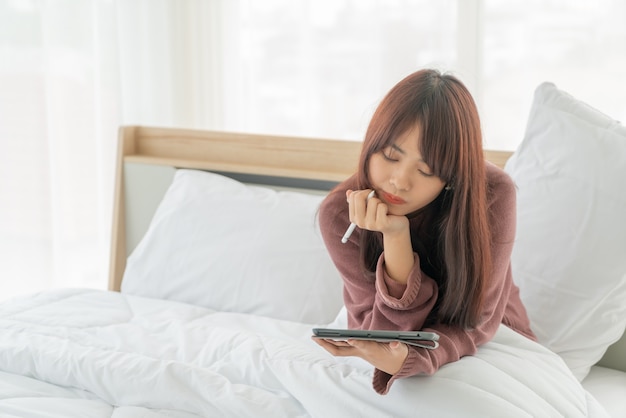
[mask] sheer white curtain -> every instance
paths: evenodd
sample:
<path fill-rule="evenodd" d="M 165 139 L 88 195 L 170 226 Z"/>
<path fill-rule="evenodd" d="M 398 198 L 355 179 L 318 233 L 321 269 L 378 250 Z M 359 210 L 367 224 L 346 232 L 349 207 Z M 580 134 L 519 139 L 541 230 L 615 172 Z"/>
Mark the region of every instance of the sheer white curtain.
<path fill-rule="evenodd" d="M 117 2 L 119 69 L 121 76 L 121 95 L 123 106 L 123 118 L 126 123 L 197 128 L 219 128 L 221 124 L 224 89 L 222 81 L 224 48 L 223 27 L 228 25 L 229 10 L 226 6 L 231 2 L 227 0 L 121 0 Z"/>
<path fill-rule="evenodd" d="M 81 1 L 1 1 L 0 6 L 0 255 L 1 297 L 62 285 L 95 285 L 104 275 L 111 203 L 114 146 L 116 127 L 120 119 L 119 85 L 115 30 L 115 8 L 111 2 Z"/>
<path fill-rule="evenodd" d="M 626 2 L 619 0 L 578 1 L 557 0 L 241 0 L 0 0 L 0 298 L 52 287 L 69 286 L 106 287 L 117 129 L 120 124 L 140 124 L 297 135 L 361 139 L 374 106 L 394 83 L 419 67 L 435 67 L 455 73 L 468 84 L 481 109 L 488 147 L 513 150 L 521 140 L 533 90 L 541 81 L 551 81 L 615 118 L 626 120 L 626 59 Z"/>
<path fill-rule="evenodd" d="M 496 148 L 514 149 L 521 140 L 534 89 L 543 81 L 552 81 L 560 88 L 617 120 L 626 121 L 626 37 L 626 0 L 569 1 L 563 0 L 484 0 L 482 19 L 482 48 L 481 88 L 478 93 L 488 144 Z"/>
<path fill-rule="evenodd" d="M 86 287 L 105 288 L 107 281 L 117 130 L 120 124 L 131 123 L 208 128 L 216 126 L 220 96 L 214 87 L 220 85 L 215 63 L 220 61 L 212 44 L 217 26 L 204 23 L 221 22 L 219 2 L 155 0 L 108 1 L 102 0 L 0 0 L 0 278 L 0 299 L 53 287 Z"/>

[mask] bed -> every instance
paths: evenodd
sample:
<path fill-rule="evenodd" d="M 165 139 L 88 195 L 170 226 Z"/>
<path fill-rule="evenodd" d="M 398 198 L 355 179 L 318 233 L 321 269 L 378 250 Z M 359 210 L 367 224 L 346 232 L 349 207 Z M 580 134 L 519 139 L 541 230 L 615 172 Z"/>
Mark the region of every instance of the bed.
<path fill-rule="evenodd" d="M 518 184 L 518 232 L 512 267 L 540 343 L 533 342 L 503 326 L 478 353 L 442 367 L 433 377 L 418 376 L 397 381 L 386 396 L 377 395 L 371 387 L 372 367 L 356 358 L 333 358 L 310 339 L 313 326 L 345 327 L 346 319 L 341 297 L 341 280 L 324 249 L 315 221 L 316 209 L 328 189 L 354 172 L 360 148 L 359 142 L 126 125 L 120 131 L 109 290 L 55 289 L 11 300 L 0 305 L 0 416 L 7 417 L 415 417 L 626 417 L 626 260 L 626 226 L 622 217 L 626 210 L 626 128 L 547 82 L 537 88 L 524 140 L 516 152 L 486 151 L 486 158 L 503 167 Z"/>

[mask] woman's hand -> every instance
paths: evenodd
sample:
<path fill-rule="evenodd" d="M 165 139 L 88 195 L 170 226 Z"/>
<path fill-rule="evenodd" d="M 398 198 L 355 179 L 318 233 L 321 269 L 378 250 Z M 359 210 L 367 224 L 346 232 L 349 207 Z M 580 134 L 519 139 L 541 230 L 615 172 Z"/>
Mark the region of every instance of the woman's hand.
<path fill-rule="evenodd" d="M 385 268 L 390 278 L 400 283 L 407 284 L 408 276 L 414 265 L 414 257 L 412 248 L 408 217 L 399 215 L 389 215 L 387 205 L 375 196 L 368 200 L 367 197 L 371 190 L 347 191 L 346 195 L 349 206 L 350 220 L 361 228 L 383 233 L 383 245 L 385 253 Z"/>
<path fill-rule="evenodd" d="M 387 205 L 375 196 L 371 197 L 368 201 L 368 196 L 371 191 L 370 189 L 356 191 L 346 190 L 346 198 L 349 205 L 349 213 L 350 221 L 354 223 L 362 229 L 381 232 L 384 234 L 389 234 L 400 233 L 408 230 L 409 225 L 408 220 L 405 216 L 389 215 Z"/>
<path fill-rule="evenodd" d="M 314 341 L 335 357 L 345 357 L 352 356 L 359 357 L 371 364 L 378 369 L 392 375 L 396 374 L 400 370 L 408 355 L 408 346 L 398 341 L 394 341 L 387 343 L 353 339 L 343 341 L 324 339 L 313 337 Z"/>

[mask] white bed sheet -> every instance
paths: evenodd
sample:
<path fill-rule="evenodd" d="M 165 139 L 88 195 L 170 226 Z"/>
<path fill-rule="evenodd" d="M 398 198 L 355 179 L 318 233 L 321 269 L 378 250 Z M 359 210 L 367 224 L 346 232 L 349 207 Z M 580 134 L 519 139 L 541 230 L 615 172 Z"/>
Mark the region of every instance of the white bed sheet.
<path fill-rule="evenodd" d="M 0 372 L 0 416 L 4 418 L 49 418 L 54 417 L 111 418 L 197 418 L 199 415 L 172 410 L 158 410 L 141 407 L 125 406 L 115 406 L 98 398 L 89 392 L 44 382 L 30 377 Z"/>
<path fill-rule="evenodd" d="M 624 372 L 600 366 L 593 366 L 589 374 L 583 381 L 583 387 L 593 395 L 601 404 L 612 418 L 626 418 L 626 372 Z"/>
<path fill-rule="evenodd" d="M 493 341 L 483 346 L 476 355 L 442 367 L 434 376 L 409 378 L 396 382 L 387 396 L 377 395 L 371 387 L 372 368 L 359 359 L 335 359 L 310 340 L 310 327 L 323 324 L 303 324 L 243 314 L 215 312 L 186 304 L 129 296 L 114 292 L 87 290 L 62 290 L 39 294 L 0 305 L 0 416 L 39 417 L 44 409 L 49 417 L 129 417 L 133 416 L 206 417 L 326 417 L 333 416 L 396 417 L 409 416 L 606 417 L 605 411 L 577 381 L 559 357 L 541 346 L 502 326 Z"/>

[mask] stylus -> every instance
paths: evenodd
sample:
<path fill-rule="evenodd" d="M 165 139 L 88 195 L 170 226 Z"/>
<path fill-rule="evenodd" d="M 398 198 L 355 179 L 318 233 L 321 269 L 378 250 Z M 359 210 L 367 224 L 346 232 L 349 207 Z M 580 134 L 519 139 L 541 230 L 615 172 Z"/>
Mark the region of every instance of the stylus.
<path fill-rule="evenodd" d="M 341 240 L 341 242 L 345 244 L 348 240 L 356 228 L 357 225 L 353 222 L 352 222 L 347 229 Z M 373 190 L 368 194 L 366 202 L 367 201 L 369 201 L 375 195 L 375 191 Z"/>

